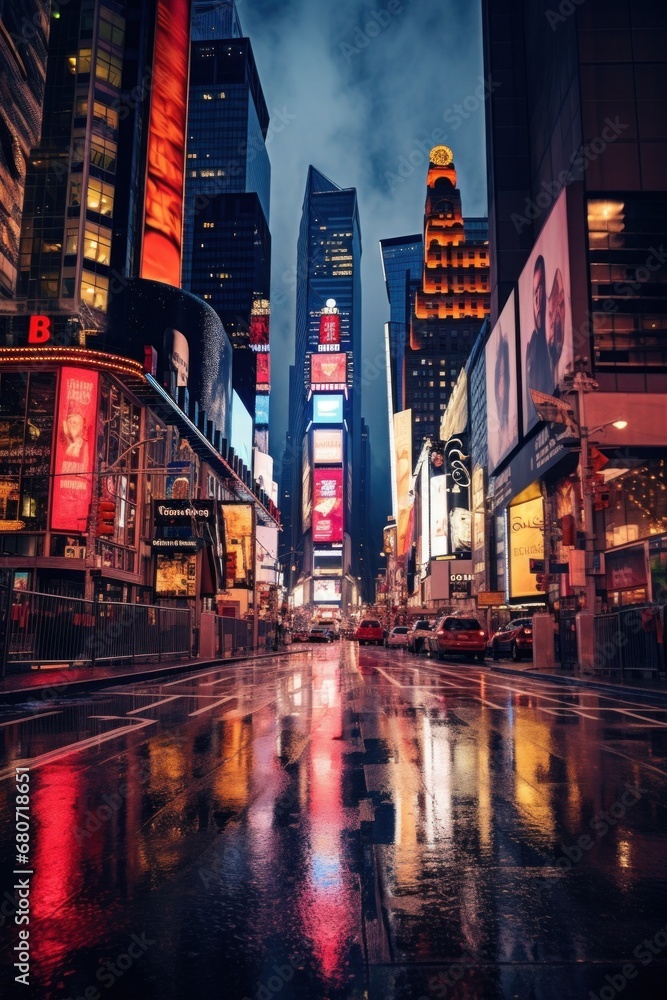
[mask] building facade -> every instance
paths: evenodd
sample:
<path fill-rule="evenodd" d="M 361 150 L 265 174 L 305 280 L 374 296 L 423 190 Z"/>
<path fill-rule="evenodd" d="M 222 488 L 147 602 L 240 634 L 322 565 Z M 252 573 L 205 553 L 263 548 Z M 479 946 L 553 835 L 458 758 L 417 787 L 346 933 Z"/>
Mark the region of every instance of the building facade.
<path fill-rule="evenodd" d="M 297 255 L 295 363 L 290 372 L 289 450 L 285 454 L 283 492 L 291 493 L 291 534 L 283 539 L 283 554 L 288 565 L 297 564 L 298 579 L 292 581 L 296 602 L 340 614 L 355 606 L 359 598 L 359 562 L 361 473 L 360 355 L 361 343 L 361 241 L 356 190 L 341 188 L 310 166 L 301 221 Z M 336 512 L 333 518 L 321 517 L 329 507 Z M 330 586 L 322 582 L 322 578 L 333 580 Z M 327 602 L 329 590 L 336 600 Z M 323 447 L 327 438 L 331 438 L 330 447 Z"/>
<path fill-rule="evenodd" d="M 667 186 L 662 165 L 667 118 L 665 103 L 656 98 L 666 58 L 659 42 L 667 25 L 665 11 L 652 2 L 585 3 L 565 18 L 549 10 L 549 5 L 486 0 L 483 4 L 485 70 L 498 86 L 488 101 L 487 136 L 491 246 L 491 327 L 486 349 L 488 432 L 490 485 L 496 564 L 490 572 L 512 603 L 547 601 L 551 607 L 592 608 L 664 600 L 667 520 L 664 451 L 667 440 L 667 268 L 662 249 L 667 231 Z M 561 397 L 572 408 L 571 433 L 564 437 L 545 415 L 532 391 Z M 546 568 L 540 578 L 530 569 L 528 551 Z M 589 462 L 580 463 L 581 438 L 591 442 Z"/>
<path fill-rule="evenodd" d="M 257 442 L 266 452 L 268 443 L 268 390 L 271 241 L 269 229 L 270 193 L 270 165 L 266 146 L 269 116 L 249 38 L 221 35 L 240 26 L 233 5 L 224 4 L 207 11 L 196 4 L 192 20 L 197 32 L 191 48 L 185 211 L 183 286 L 209 303 L 221 318 L 235 354 L 234 388 L 259 429 Z"/>

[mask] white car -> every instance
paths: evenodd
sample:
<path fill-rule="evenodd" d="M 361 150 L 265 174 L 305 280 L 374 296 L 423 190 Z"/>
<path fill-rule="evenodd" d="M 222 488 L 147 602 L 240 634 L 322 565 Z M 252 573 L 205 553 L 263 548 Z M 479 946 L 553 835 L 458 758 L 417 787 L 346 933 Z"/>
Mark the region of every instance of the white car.
<path fill-rule="evenodd" d="M 407 648 L 408 636 L 408 632 L 409 630 L 407 626 L 397 626 L 390 631 L 385 641 L 385 645 L 388 647 L 398 647 Z"/>

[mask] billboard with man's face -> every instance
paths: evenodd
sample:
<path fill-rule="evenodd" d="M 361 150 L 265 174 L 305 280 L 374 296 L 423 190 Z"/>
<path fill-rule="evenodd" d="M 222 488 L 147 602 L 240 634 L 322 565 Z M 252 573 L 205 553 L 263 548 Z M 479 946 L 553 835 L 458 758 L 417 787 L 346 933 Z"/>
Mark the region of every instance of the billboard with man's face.
<path fill-rule="evenodd" d="M 512 292 L 486 344 L 486 389 L 489 468 L 492 472 L 518 443 L 519 432 L 518 419 L 518 396 L 515 309 L 515 293 Z"/>
<path fill-rule="evenodd" d="M 573 346 L 566 189 L 559 197 L 548 218 L 519 279 L 519 293 L 523 418 L 524 432 L 528 432 L 539 420 L 530 396 L 530 388 L 553 395 L 568 365 L 573 359 Z"/>

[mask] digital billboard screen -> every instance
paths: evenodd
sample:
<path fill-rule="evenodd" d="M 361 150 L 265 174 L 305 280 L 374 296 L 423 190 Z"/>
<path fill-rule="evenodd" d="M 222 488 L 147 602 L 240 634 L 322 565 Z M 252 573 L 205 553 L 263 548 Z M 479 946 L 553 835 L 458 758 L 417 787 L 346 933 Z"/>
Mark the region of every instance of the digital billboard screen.
<path fill-rule="evenodd" d="M 343 469 L 315 469 L 313 475 L 312 531 L 314 543 L 331 543 L 343 541 Z"/>
<path fill-rule="evenodd" d="M 258 426 L 264 426 L 269 424 L 269 395 L 259 393 L 256 395 L 255 406 L 255 421 Z"/>
<path fill-rule="evenodd" d="M 256 386 L 258 390 L 268 391 L 270 387 L 270 353 L 262 353 L 257 355 L 256 380 Z"/>
<path fill-rule="evenodd" d="M 55 530 L 72 531 L 81 533 L 86 531 L 92 497 L 94 444 L 97 432 L 99 374 L 91 370 L 62 367 L 61 374 L 56 425 L 57 429 L 55 452 L 54 481 L 51 514 L 51 528 Z"/>
<path fill-rule="evenodd" d="M 341 595 L 342 581 L 339 579 L 328 579 L 316 578 L 313 582 L 313 602 L 341 603 Z"/>
<path fill-rule="evenodd" d="M 342 424 L 343 420 L 343 396 L 339 394 L 313 394 L 313 422 L 317 424 L 325 423 L 330 424 Z"/>
<path fill-rule="evenodd" d="M 515 294 L 513 290 L 486 344 L 486 386 L 489 468 L 492 472 L 517 444 L 519 437 L 518 414 L 518 377 L 516 342 Z"/>
<path fill-rule="evenodd" d="M 313 460 L 314 464 L 325 465 L 335 465 L 342 464 L 343 460 L 343 432 L 339 429 L 331 429 L 329 430 L 317 429 L 313 431 Z"/>
<path fill-rule="evenodd" d="M 325 313 L 320 317 L 319 336 L 319 345 L 340 345 L 340 315 L 336 313 Z"/>
<path fill-rule="evenodd" d="M 347 385 L 347 354 L 313 353 L 311 357 L 311 388 L 339 388 Z"/>
<path fill-rule="evenodd" d="M 144 216 L 144 229 L 140 273 L 142 277 L 180 287 L 184 175 L 190 36 L 190 0 L 158 0 L 151 86 Z"/>
<path fill-rule="evenodd" d="M 552 210 L 537 240 L 518 281 L 519 302 L 524 433 L 528 432 L 539 420 L 530 393 L 531 389 L 553 395 L 573 357 L 573 342 L 567 214 L 567 190 L 563 190 Z"/>
<path fill-rule="evenodd" d="M 251 347 L 255 349 L 269 346 L 270 330 L 270 317 L 267 313 L 258 315 L 251 315 L 249 333 L 249 340 Z"/>
<path fill-rule="evenodd" d="M 231 444 L 235 453 L 248 469 L 252 470 L 253 428 L 253 420 L 237 393 L 233 390 L 232 399 Z"/>
<path fill-rule="evenodd" d="M 253 507 L 249 504 L 221 503 L 224 527 L 227 572 L 226 585 L 227 590 L 236 587 L 252 589 L 254 576 L 253 559 Z"/>

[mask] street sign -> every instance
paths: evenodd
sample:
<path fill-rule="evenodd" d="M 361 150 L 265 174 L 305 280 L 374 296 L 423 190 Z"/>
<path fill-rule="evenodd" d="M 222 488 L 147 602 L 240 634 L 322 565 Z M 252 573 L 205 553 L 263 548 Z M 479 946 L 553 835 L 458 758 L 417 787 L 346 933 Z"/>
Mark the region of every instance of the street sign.
<path fill-rule="evenodd" d="M 478 607 L 490 607 L 503 605 L 505 602 L 505 593 L 496 591 L 494 592 L 479 592 L 477 595 L 477 601 Z"/>

